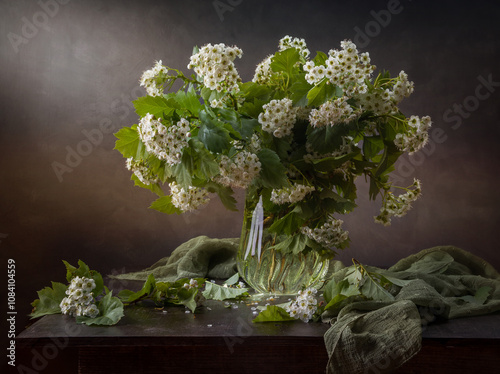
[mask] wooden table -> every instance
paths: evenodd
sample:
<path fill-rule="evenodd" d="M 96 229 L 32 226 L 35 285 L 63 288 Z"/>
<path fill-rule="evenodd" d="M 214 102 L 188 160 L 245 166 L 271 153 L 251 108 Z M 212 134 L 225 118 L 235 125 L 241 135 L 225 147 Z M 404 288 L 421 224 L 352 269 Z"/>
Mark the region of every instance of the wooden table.
<path fill-rule="evenodd" d="M 323 339 L 323 335 L 329 326 L 321 323 L 303 323 L 299 321 L 288 323 L 251 323 L 254 316 L 253 305 L 238 303 L 229 306 L 217 301 L 207 301 L 201 312 L 196 314 L 186 313 L 183 307 L 173 307 L 163 311 L 152 307 L 128 307 L 124 318 L 116 326 L 102 327 L 77 325 L 72 318 L 60 315 L 45 316 L 17 336 L 17 350 L 24 353 L 26 367 L 32 367 L 37 354 L 40 362 L 47 362 L 42 373 L 61 372 L 57 370 L 50 371 L 52 359 L 73 351 L 78 373 L 245 373 L 324 373 L 328 359 Z M 398 371 L 400 373 L 496 373 L 500 367 L 500 313 L 491 315 L 459 319 L 428 325 L 423 332 L 423 347 L 420 353 Z"/>

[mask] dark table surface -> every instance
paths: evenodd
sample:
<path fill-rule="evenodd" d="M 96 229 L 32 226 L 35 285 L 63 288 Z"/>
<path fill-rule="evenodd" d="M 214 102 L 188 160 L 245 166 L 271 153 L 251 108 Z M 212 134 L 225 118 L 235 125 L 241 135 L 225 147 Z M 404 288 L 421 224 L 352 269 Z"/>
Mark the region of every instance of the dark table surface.
<path fill-rule="evenodd" d="M 247 372 L 262 373 L 272 367 L 295 368 L 287 372 L 324 372 L 328 359 L 323 337 L 330 325 L 324 323 L 299 321 L 276 323 L 254 323 L 257 305 L 251 301 L 236 302 L 209 301 L 195 314 L 189 312 L 183 307 L 156 308 L 152 305 L 126 307 L 124 317 L 115 326 L 89 326 L 76 324 L 74 318 L 61 315 L 52 315 L 41 318 L 17 336 L 16 343 L 19 350 L 41 349 L 55 342 L 63 342 L 65 346 L 78 350 L 79 373 L 97 373 L 112 372 L 120 365 L 121 370 L 133 368 L 132 372 L 163 372 L 161 368 L 157 371 L 149 366 L 140 368 L 138 363 L 131 358 L 137 356 L 138 352 L 144 357 L 153 357 L 152 361 L 159 365 L 167 365 L 171 368 L 185 372 L 185 357 L 197 357 L 192 363 L 193 372 L 233 372 L 232 365 L 251 361 L 254 369 Z M 436 322 L 423 327 L 423 351 L 409 362 L 416 363 L 417 370 L 405 365 L 404 373 L 426 372 L 423 368 L 443 362 L 444 367 L 457 373 L 457 367 L 464 369 L 479 358 L 485 367 L 500 365 L 500 313 Z M 286 302 L 288 297 L 276 300 L 261 300 L 259 304 Z M 215 361 L 220 363 L 207 370 L 205 362 Z M 302 357 L 312 357 L 312 362 L 304 361 Z M 458 362 L 455 355 L 459 355 L 464 362 Z M 228 370 L 220 371 L 220 364 Z M 442 370 L 434 372 L 449 372 Z M 470 351 L 470 358 L 466 357 Z"/>

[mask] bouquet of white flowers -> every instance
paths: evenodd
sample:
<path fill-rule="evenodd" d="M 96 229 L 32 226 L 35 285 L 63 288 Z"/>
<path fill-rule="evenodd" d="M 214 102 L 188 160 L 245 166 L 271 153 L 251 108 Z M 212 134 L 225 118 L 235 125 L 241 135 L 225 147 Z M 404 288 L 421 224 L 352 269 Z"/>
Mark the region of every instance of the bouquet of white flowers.
<path fill-rule="evenodd" d="M 149 94 L 133 102 L 140 120 L 137 125 L 122 128 L 116 135 L 116 147 L 126 159 L 136 185 L 151 190 L 159 196 L 150 207 L 169 214 L 191 211 L 207 203 L 215 193 L 228 209 L 235 210 L 234 188 L 246 189 L 246 211 L 251 215 L 260 199 L 263 209 L 263 224 L 274 237 L 271 245 L 274 249 L 296 254 L 313 250 L 327 255 L 347 246 L 349 241 L 347 232 L 343 230 L 340 216 L 350 212 L 356 207 L 356 177 L 363 175 L 370 182 L 369 198 L 382 197 L 382 208 L 375 220 L 386 225 L 391 223 L 391 216 L 403 216 L 421 192 L 419 180 L 409 187 L 395 187 L 389 177 L 396 161 L 402 154 L 416 152 L 427 143 L 430 117 L 405 116 L 398 108 L 399 103 L 413 92 L 413 84 L 403 71 L 393 78 L 386 71 L 376 75 L 368 53 L 360 53 L 352 41 L 343 41 L 339 49 L 332 49 L 328 53 L 318 52 L 312 60 L 304 40 L 287 36 L 280 40 L 278 51 L 258 64 L 252 81 L 242 82 L 234 62 L 243 55 L 238 47 L 208 44 L 199 49 L 195 47 L 188 66 L 196 72 L 188 77 L 179 70 L 164 66 L 159 60 L 151 70 L 145 71 L 140 81 Z M 181 83 L 179 89 L 168 92 L 176 82 Z"/>

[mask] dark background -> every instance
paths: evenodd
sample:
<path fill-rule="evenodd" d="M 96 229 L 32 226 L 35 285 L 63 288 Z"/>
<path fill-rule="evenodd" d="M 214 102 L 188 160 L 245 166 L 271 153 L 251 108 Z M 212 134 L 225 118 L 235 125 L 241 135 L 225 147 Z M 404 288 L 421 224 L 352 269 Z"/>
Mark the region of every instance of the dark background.
<path fill-rule="evenodd" d="M 401 258 L 425 248 L 450 243 L 470 251 L 500 268 L 500 254 L 497 248 L 499 213 L 498 185 L 499 135 L 500 48 L 498 43 L 500 8 L 497 1 L 468 2 L 464 1 L 253 1 L 249 0 L 185 1 L 9 0 L 0 2 L 0 252 L 5 273 L 8 257 L 16 261 L 16 283 L 17 333 L 23 331 L 36 291 L 50 284 L 51 280 L 64 282 L 63 259 L 75 265 L 79 258 L 103 274 L 127 272 L 144 268 L 170 253 L 179 244 L 197 235 L 238 237 L 242 213 L 227 212 L 215 198 L 204 210 L 180 216 L 166 216 L 147 208 L 155 195 L 134 187 L 122 156 L 114 149 L 114 131 L 138 122 L 130 100 L 145 94 L 138 84 L 139 76 L 159 59 L 166 65 L 188 72 L 187 66 L 193 46 L 221 42 L 243 48 L 243 58 L 235 63 L 244 81 L 251 80 L 256 64 L 277 49 L 278 40 L 285 35 L 305 38 L 312 53 L 338 48 L 341 40 L 349 38 L 357 42 L 361 51 L 369 51 L 373 63 L 395 75 L 403 69 L 415 83 L 415 93 L 401 105 L 406 115 L 430 115 L 434 121 L 430 144 L 420 153 L 400 161 L 394 176 L 399 185 L 410 185 L 415 177 L 422 181 L 423 195 L 406 217 L 394 220 L 390 228 L 372 223 L 381 201 L 368 202 L 364 181 L 360 181 L 359 208 L 344 220 L 353 244 L 338 257 L 348 264 L 352 256 L 363 263 L 387 267 Z M 1 339 L 5 343 L 7 329 L 2 328 Z M 54 172 L 54 165 L 67 169 Z M 495 81 L 486 88 L 483 81 Z"/>

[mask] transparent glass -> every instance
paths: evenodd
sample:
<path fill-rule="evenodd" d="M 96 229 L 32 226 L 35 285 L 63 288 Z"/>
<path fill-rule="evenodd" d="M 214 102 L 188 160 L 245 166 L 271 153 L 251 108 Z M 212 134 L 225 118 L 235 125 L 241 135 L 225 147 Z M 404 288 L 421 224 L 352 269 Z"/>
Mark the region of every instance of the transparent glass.
<path fill-rule="evenodd" d="M 272 248 L 281 241 L 286 240 L 286 236 L 269 233 L 267 229 L 272 225 L 272 217 L 264 213 L 263 228 L 261 240 L 260 258 L 257 250 L 254 254 L 248 252 L 248 243 L 252 238 L 252 216 L 257 202 L 247 199 L 245 205 L 244 218 L 237 259 L 237 265 L 239 273 L 246 283 L 258 293 L 264 294 L 291 295 L 306 287 L 318 287 L 322 286 L 328 271 L 330 260 L 313 251 L 297 254 L 283 253 Z"/>

